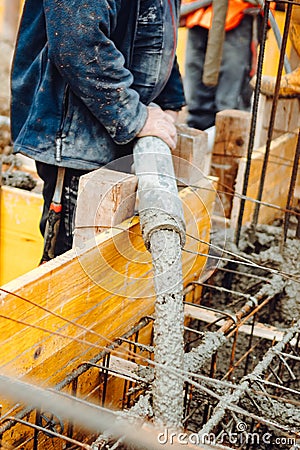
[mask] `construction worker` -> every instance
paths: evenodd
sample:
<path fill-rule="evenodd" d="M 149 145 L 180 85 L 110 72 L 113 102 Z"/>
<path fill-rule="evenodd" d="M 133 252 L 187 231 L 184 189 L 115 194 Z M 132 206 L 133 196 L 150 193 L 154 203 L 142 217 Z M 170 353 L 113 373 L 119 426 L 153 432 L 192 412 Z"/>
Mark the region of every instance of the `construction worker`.
<path fill-rule="evenodd" d="M 173 149 L 176 144 L 175 118 L 185 102 L 182 83 L 175 55 L 179 9 L 179 0 L 130 0 L 130 7 L 127 0 L 25 0 L 16 48 L 12 76 L 12 97 L 11 118 L 14 152 L 20 152 L 36 160 L 37 170 L 44 183 L 44 210 L 40 226 L 44 234 L 49 207 L 55 191 L 58 168 L 65 167 L 62 197 L 62 214 L 55 250 L 55 256 L 71 248 L 73 235 L 73 215 L 76 203 L 79 177 L 85 172 L 95 169 L 132 152 L 133 144 L 136 138 L 150 135 L 159 137 Z"/>
<path fill-rule="evenodd" d="M 300 97 L 300 63 L 297 68 L 293 71 L 285 75 L 281 78 L 279 92 L 280 97 Z M 300 59 L 300 6 L 294 5 L 292 11 L 290 26 L 289 31 L 289 36 L 295 50 Z M 273 96 L 275 90 L 276 78 L 274 77 L 263 75 L 261 82 L 260 92 L 268 96 Z M 256 78 L 252 78 L 251 83 L 252 87 L 255 87 Z M 299 5 L 300 4 L 299 0 L 298 1 Z"/>
<path fill-rule="evenodd" d="M 188 34 L 186 52 L 184 85 L 188 109 L 187 122 L 189 126 L 199 129 L 204 130 L 214 125 L 216 112 L 226 109 L 234 109 L 249 110 L 252 92 L 249 83 L 255 69 L 255 49 L 252 45 L 254 41 L 253 18 L 252 11 L 258 13 L 257 1 L 244 2 L 239 0 L 229 0 L 226 19 L 222 58 L 217 86 L 207 86 L 202 81 L 203 70 L 207 45 L 209 30 L 211 26 L 213 10 L 212 6 L 201 8 L 187 15 L 185 25 L 188 29 Z M 182 4 L 191 3 L 194 0 L 184 0 Z"/>

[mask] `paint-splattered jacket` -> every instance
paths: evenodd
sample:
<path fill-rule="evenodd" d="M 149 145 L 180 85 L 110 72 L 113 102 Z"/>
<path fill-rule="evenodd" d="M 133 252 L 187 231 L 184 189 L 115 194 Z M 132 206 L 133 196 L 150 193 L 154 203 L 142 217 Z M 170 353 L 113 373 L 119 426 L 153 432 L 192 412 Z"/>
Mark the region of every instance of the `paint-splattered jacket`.
<path fill-rule="evenodd" d="M 183 89 L 176 61 L 175 54 L 179 0 L 26 0 L 17 43 L 12 74 L 12 134 L 15 152 L 21 152 L 39 161 L 74 168 L 93 169 L 129 152 L 135 137 L 142 128 L 147 116 L 146 105 L 154 101 L 164 109 L 179 110 L 184 103 Z"/>

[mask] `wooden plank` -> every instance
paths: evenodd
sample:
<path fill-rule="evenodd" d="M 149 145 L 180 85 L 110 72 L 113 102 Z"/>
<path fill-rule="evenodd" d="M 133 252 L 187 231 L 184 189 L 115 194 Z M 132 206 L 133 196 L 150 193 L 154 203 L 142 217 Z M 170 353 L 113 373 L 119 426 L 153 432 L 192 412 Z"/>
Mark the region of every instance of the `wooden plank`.
<path fill-rule="evenodd" d="M 75 219 L 75 227 L 73 243 L 73 247 L 82 248 L 86 245 L 87 241 L 93 238 L 102 231 L 106 229 L 121 223 L 126 219 L 134 215 L 135 199 L 135 194 L 137 186 L 137 178 L 133 175 L 104 168 L 101 168 L 80 177 L 76 212 Z"/>
<path fill-rule="evenodd" d="M 0 265 L 1 269 L 0 274 L 0 285 L 5 283 L 29 271 L 38 265 L 41 257 L 43 246 L 43 239 L 39 230 L 39 221 L 42 213 L 43 205 L 43 200 L 41 195 L 20 189 L 7 186 L 2 186 L 0 192 Z"/>
<path fill-rule="evenodd" d="M 289 99 L 283 98 L 279 98 L 278 100 L 273 133 L 272 138 L 273 140 L 282 135 L 288 132 L 293 132 L 296 128 L 300 126 L 300 103 L 298 98 L 293 98 Z M 270 118 L 273 100 L 273 97 L 267 97 L 264 95 L 260 95 L 258 110 L 257 124 L 255 134 L 254 148 L 256 149 L 266 144 L 270 122 Z"/>
<path fill-rule="evenodd" d="M 214 312 L 203 309 L 190 305 L 185 305 L 184 309 L 186 317 L 194 319 L 208 323 L 213 323 L 223 315 Z M 253 332 L 253 336 L 273 341 L 274 340 L 279 341 L 283 340 L 284 332 L 273 326 L 257 322 L 254 327 Z M 250 335 L 252 331 L 252 326 L 245 324 L 239 327 L 239 332 L 244 333 Z M 220 327 L 224 324 L 225 320 L 221 319 L 218 323 Z M 297 342 L 294 338 L 293 343 Z"/>
<path fill-rule="evenodd" d="M 125 384 L 125 380 L 124 382 L 114 376 L 110 376 L 107 381 L 107 387 L 105 401 L 105 406 L 109 408 L 116 409 L 122 409 L 122 404 L 123 399 Z M 132 354 L 128 355 L 128 360 L 125 360 L 126 354 L 122 354 L 122 360 L 123 365 L 129 363 L 129 366 L 127 366 L 130 370 L 134 370 L 134 367 L 138 367 L 135 365 L 145 365 L 145 357 L 151 359 L 151 355 L 147 352 L 137 349 L 137 356 L 133 356 Z M 142 344 L 151 345 L 153 337 L 153 322 L 150 322 L 146 327 L 142 328 L 138 334 L 138 342 Z M 119 359 L 120 354 L 117 350 L 116 354 L 113 352 L 110 358 L 110 365 Z M 124 343 L 123 347 L 127 345 L 127 349 L 129 345 Z M 132 363 L 132 358 L 135 360 Z M 83 382 L 83 387 L 85 384 Z M 133 349 L 133 346 L 130 348 Z"/>
<path fill-rule="evenodd" d="M 248 146 L 251 114 L 245 111 L 231 110 L 224 110 L 216 113 L 216 131 L 213 151 L 213 155 L 224 155 L 236 157 L 241 157 L 245 155 Z"/>
<path fill-rule="evenodd" d="M 110 369 L 114 372 L 114 376 L 125 379 L 126 378 L 136 381 L 140 378 L 137 374 L 138 369 L 139 365 L 134 362 L 112 355 L 110 358 L 109 370 Z"/>
<path fill-rule="evenodd" d="M 229 218 L 231 213 L 233 195 L 234 191 L 239 159 L 245 155 L 248 147 L 251 114 L 245 111 L 229 110 L 225 110 L 217 113 L 216 118 L 216 131 L 211 164 L 211 173 L 219 179 L 218 185 L 219 195 L 221 203 L 216 205 L 215 214 Z"/>
<path fill-rule="evenodd" d="M 265 183 L 262 200 L 264 202 L 278 206 L 280 208 L 285 208 L 287 199 L 289 181 L 291 177 L 293 160 L 298 136 L 298 129 L 293 132 L 287 133 L 272 141 L 271 145 L 269 162 L 266 173 Z M 260 180 L 264 154 L 266 147 L 262 147 L 253 152 L 249 179 L 249 183 L 246 196 L 251 199 L 256 199 Z M 271 223 L 277 218 L 282 217 L 282 213 L 279 209 L 275 209 L 267 206 L 261 205 L 258 223 L 266 224 Z M 240 161 L 236 183 L 236 192 L 241 194 L 243 186 L 246 163 L 246 159 L 243 157 Z M 255 206 L 255 203 L 247 200 L 245 204 L 245 209 L 243 219 L 243 225 L 251 223 L 252 218 Z M 231 218 L 231 227 L 236 227 L 240 204 L 240 198 L 234 197 Z"/>
<path fill-rule="evenodd" d="M 210 174 L 211 152 L 208 147 L 208 136 L 206 132 L 195 129 L 183 124 L 178 124 L 177 127 L 178 140 L 176 149 L 172 151 L 174 169 L 176 178 L 179 184 L 188 185 L 192 185 Z"/>

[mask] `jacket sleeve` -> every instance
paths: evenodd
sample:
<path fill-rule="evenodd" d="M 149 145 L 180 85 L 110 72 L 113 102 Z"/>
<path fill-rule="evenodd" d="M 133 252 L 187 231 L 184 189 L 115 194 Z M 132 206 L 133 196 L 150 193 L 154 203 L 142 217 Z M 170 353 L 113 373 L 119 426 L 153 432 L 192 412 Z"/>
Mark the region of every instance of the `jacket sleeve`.
<path fill-rule="evenodd" d="M 147 107 L 140 102 L 138 93 L 131 88 L 133 81 L 133 76 L 125 67 L 125 61 L 123 55 L 116 47 L 111 37 L 116 27 L 118 15 L 121 5 L 121 0 L 102 0 L 85 2 L 81 0 L 44 0 L 44 7 L 50 59 L 76 95 L 81 99 L 93 114 L 103 125 L 117 144 L 125 144 L 133 139 L 143 127 L 147 116 Z"/>
<path fill-rule="evenodd" d="M 155 102 L 164 110 L 168 109 L 178 111 L 186 104 L 181 76 L 179 71 L 179 67 L 176 58 L 169 78 L 163 90 L 160 95 L 156 98 Z"/>

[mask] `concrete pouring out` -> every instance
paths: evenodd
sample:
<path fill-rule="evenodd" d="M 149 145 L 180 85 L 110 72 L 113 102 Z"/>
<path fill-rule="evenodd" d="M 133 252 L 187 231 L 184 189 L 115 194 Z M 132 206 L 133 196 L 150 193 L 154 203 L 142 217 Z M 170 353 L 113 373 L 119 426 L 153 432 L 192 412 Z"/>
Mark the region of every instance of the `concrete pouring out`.
<path fill-rule="evenodd" d="M 181 448 L 267 450 L 271 449 L 296 450 L 300 444 L 300 186 L 297 155 L 299 144 L 299 98 L 281 99 L 261 96 L 254 114 L 259 124 L 254 128 L 253 114 L 228 110 L 217 114 L 214 143 L 208 146 L 207 134 L 178 123 L 178 145 L 172 156 L 167 146 L 154 137 L 141 138 L 136 145 L 134 159 L 136 179 L 121 172 L 105 170 L 82 176 L 81 199 L 75 219 L 75 232 L 80 232 L 80 245 L 39 267 L 34 263 L 18 276 L 5 280 L 0 289 L 1 370 L 0 379 L 1 416 L 0 421 L 0 447 L 4 449 L 44 450 L 69 448 L 90 450 Z M 0 41 L 0 48 L 7 57 L 0 79 L 0 150 L 2 157 L 0 260 L 9 272 L 4 245 L 8 240 L 10 248 L 23 227 L 15 198 L 21 195 L 21 203 L 26 209 L 41 199 L 41 184 L 33 170 L 12 154 L 9 119 L 8 68 L 11 63 L 11 45 Z M 29 259 L 34 238 L 25 232 L 22 258 Z M 38 233 L 38 216 L 34 226 L 33 235 Z M 138 201 L 132 206 L 137 187 Z M 278 115 L 272 118 L 275 103 Z"/>

